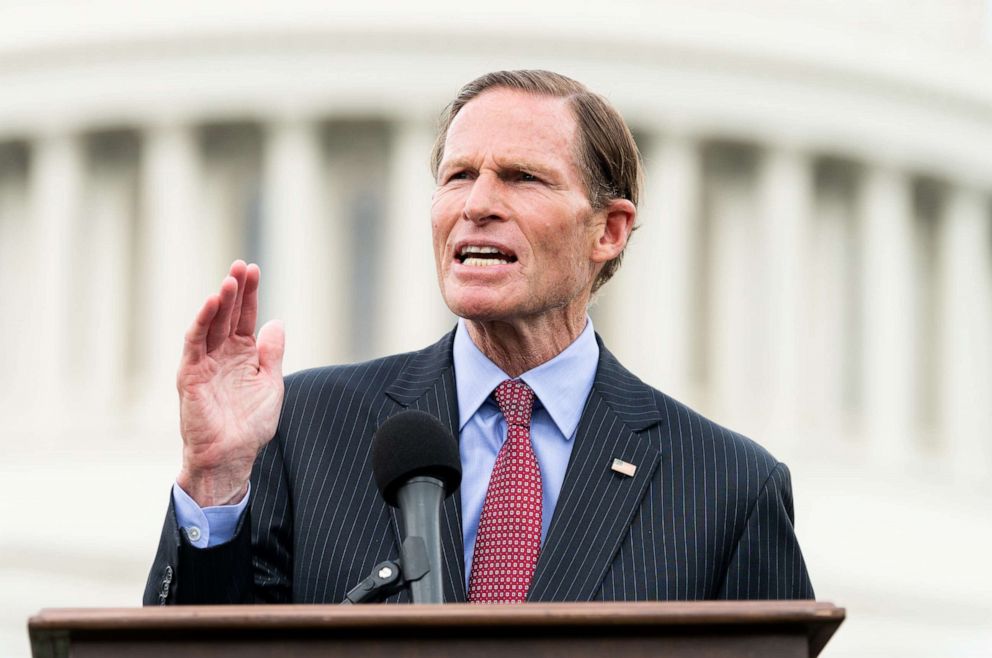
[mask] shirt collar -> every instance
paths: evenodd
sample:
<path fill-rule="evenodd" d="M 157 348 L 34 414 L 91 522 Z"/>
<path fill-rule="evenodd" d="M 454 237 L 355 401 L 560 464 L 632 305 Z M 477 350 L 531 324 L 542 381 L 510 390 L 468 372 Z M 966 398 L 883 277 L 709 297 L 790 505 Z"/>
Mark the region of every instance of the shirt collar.
<path fill-rule="evenodd" d="M 591 319 L 587 317 L 585 328 L 576 340 L 554 358 L 523 374 L 519 378 L 529 385 L 564 437 L 571 439 L 574 434 L 595 378 L 599 357 L 599 351 Z M 473 342 L 463 319 L 459 319 L 452 348 L 459 409 L 459 430 L 463 429 L 498 385 L 510 377 L 488 358 Z"/>

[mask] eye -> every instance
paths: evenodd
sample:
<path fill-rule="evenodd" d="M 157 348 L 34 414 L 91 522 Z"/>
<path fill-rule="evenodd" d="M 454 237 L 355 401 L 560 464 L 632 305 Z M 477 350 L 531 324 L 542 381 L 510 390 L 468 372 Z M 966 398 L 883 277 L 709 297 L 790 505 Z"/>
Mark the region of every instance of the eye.
<path fill-rule="evenodd" d="M 541 179 L 537 176 L 531 173 L 524 171 L 519 171 L 517 175 L 518 180 L 522 182 L 541 182 Z"/>
<path fill-rule="evenodd" d="M 447 182 L 453 181 L 466 180 L 470 179 L 470 172 L 466 170 L 457 170 L 448 175 Z"/>

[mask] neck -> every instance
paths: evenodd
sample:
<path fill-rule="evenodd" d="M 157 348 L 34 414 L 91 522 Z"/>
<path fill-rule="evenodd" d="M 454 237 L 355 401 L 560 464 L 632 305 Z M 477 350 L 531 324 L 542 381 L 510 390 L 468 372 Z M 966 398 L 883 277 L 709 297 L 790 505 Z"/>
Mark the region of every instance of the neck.
<path fill-rule="evenodd" d="M 489 359 L 511 377 L 516 377 L 552 359 L 566 349 L 583 331 L 586 321 L 584 306 L 579 313 L 568 314 L 552 319 L 544 317 L 533 320 L 487 321 L 466 320 L 466 326 L 473 342 Z"/>

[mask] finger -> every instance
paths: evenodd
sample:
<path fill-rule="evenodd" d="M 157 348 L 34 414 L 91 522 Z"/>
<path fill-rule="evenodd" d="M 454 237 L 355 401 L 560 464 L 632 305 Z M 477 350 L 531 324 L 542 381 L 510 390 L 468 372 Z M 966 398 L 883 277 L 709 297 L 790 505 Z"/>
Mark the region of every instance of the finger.
<path fill-rule="evenodd" d="M 260 270 L 257 265 L 251 264 L 247 266 L 244 288 L 244 294 L 240 316 L 236 329 L 236 334 L 246 336 L 253 336 L 257 319 L 258 299 L 257 293 L 260 279 Z"/>
<path fill-rule="evenodd" d="M 247 266 L 244 261 L 239 259 L 234 262 L 230 269 L 229 276 L 234 277 L 238 285 L 231 316 L 231 320 L 228 331 L 228 335 L 234 335 L 238 325 L 241 313 L 242 303 L 245 291 L 245 282 Z"/>
<path fill-rule="evenodd" d="M 206 352 L 214 351 L 228 336 L 232 312 L 237 290 L 237 282 L 233 277 L 227 276 L 222 283 L 219 295 L 220 299 L 219 308 L 209 328 L 206 340 Z"/>
<path fill-rule="evenodd" d="M 282 378 L 282 364 L 285 342 L 285 333 L 283 324 L 281 320 L 272 320 L 265 324 L 259 332 L 257 343 L 259 355 L 259 365 L 261 369 L 274 377 Z"/>
<path fill-rule="evenodd" d="M 208 297 L 198 312 L 193 323 L 188 329 L 185 336 L 182 358 L 183 363 L 195 363 L 204 357 L 207 351 L 206 340 L 210 326 L 220 306 L 220 296 L 215 294 Z"/>

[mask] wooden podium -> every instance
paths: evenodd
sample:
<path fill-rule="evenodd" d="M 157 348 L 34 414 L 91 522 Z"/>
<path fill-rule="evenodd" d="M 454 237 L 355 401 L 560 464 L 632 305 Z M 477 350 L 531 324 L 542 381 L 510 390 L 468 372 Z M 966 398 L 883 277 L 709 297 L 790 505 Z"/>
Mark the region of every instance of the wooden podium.
<path fill-rule="evenodd" d="M 817 655 L 844 619 L 845 611 L 829 603 L 810 601 L 713 602 L 584 603 L 532 604 L 513 606 L 446 605 L 360 606 L 310 605 L 203 606 L 108 609 L 45 609 L 28 621 L 33 658 L 130 658 L 248 658 L 360 656 L 397 658 L 402 656 L 469 658 L 489 656 L 582 658 L 588 656 L 616 658 L 635 656 L 711 658 L 722 657 L 798 658 Z"/>

